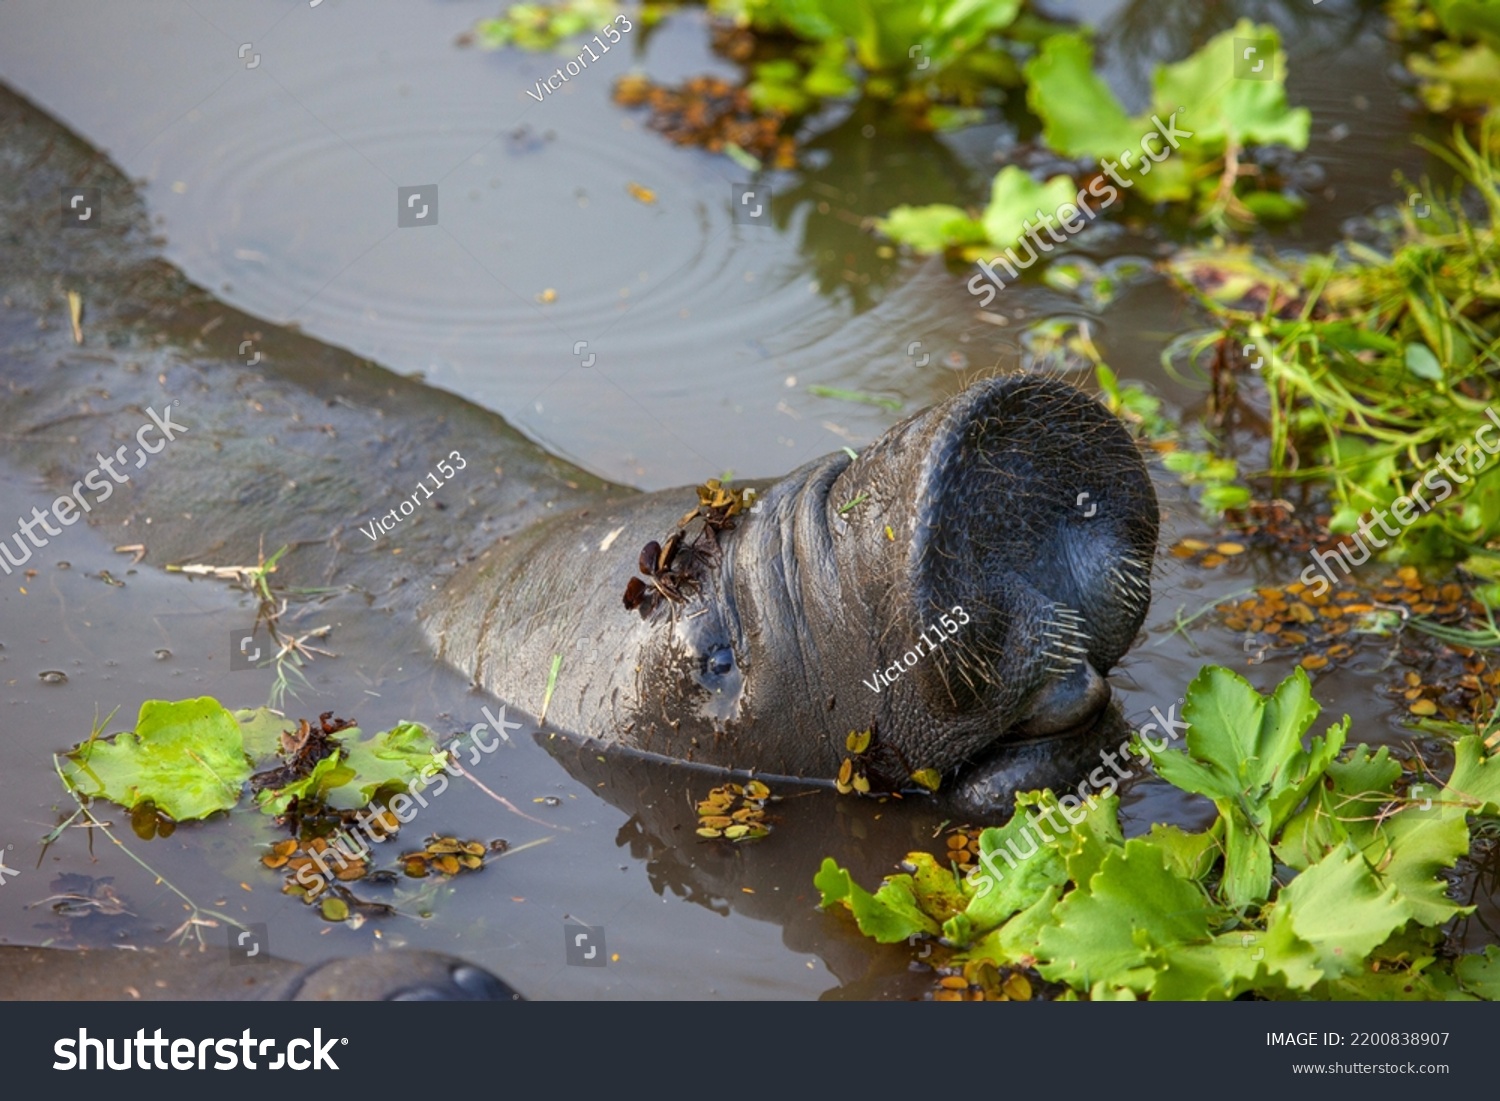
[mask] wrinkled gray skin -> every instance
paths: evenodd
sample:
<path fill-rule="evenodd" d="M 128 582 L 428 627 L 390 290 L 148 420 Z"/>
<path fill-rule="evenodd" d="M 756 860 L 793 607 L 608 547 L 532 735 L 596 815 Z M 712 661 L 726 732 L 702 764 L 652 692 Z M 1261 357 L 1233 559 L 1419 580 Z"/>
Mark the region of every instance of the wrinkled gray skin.
<path fill-rule="evenodd" d="M 449 583 L 426 626 L 443 656 L 504 698 L 524 692 L 555 654 L 564 654 L 548 723 L 675 759 L 826 781 L 838 772 L 850 731 L 875 727 L 887 774 L 899 781 L 917 769 L 933 769 L 992 794 L 1025 782 L 1063 783 L 1070 775 L 1111 695 L 1103 678 L 1129 647 L 1145 616 L 1157 529 L 1155 496 L 1137 449 L 1117 420 L 1092 400 L 1056 379 L 992 378 L 894 427 L 853 461 L 843 452 L 817 460 L 760 490 L 757 508 L 720 536 L 719 560 L 699 564 L 700 583 L 683 604 L 662 601 L 647 619 L 623 611 L 621 597 L 645 542 L 665 539 L 694 498 L 691 488 L 642 495 L 581 516 L 558 517 L 487 550 Z M 914 661 L 878 693 L 868 685 L 909 651 Z M 949 635 L 944 614 L 958 630 L 925 655 L 913 651 L 926 626 L 931 638 Z"/>
<path fill-rule="evenodd" d="M 272 958 L 253 964 L 232 960 L 226 952 L 177 952 L 169 950 L 66 950 L 0 945 L 0 1001 L 42 998 L 71 1001 L 185 1001 L 208 1000 L 259 1001 L 435 1001 L 514 1001 L 521 996 L 490 973 L 455 958 L 431 952 L 400 950 L 357 959 L 340 959 L 309 966 Z"/>

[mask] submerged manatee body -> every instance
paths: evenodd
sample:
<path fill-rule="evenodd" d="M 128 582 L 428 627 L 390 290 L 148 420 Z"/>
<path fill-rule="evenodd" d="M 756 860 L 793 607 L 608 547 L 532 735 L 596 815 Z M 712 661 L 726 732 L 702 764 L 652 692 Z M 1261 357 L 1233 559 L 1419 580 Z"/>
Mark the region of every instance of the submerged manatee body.
<path fill-rule="evenodd" d="M 855 459 L 837 452 L 758 489 L 754 510 L 740 515 L 681 602 L 659 599 L 645 619 L 626 611 L 620 600 L 645 542 L 666 540 L 694 499 L 691 487 L 643 495 L 583 514 L 557 517 L 487 550 L 455 576 L 429 610 L 427 628 L 441 654 L 500 696 L 515 699 L 531 691 L 556 654 L 563 657 L 547 716 L 550 724 L 671 758 L 809 779 L 831 780 L 847 755 L 847 734 L 870 728 L 887 783 L 930 769 L 999 791 L 1023 783 L 1059 783 L 1075 772 L 1111 694 L 1103 678 L 1129 647 L 1146 615 L 1157 526 L 1155 495 L 1136 446 L 1117 420 L 1091 399 L 1060 381 L 1028 376 L 989 379 L 895 426 Z"/>

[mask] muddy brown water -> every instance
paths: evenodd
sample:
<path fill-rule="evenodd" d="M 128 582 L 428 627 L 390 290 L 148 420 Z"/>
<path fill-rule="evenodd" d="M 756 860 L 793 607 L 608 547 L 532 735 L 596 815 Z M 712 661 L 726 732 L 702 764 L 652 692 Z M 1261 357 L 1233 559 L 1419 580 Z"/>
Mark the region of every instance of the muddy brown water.
<path fill-rule="evenodd" d="M 660 80 L 726 68 L 707 51 L 701 15 L 686 11 L 623 44 L 542 104 L 524 94 L 556 60 L 459 48 L 454 41 L 494 0 L 107 3 L 12 0 L 0 9 L 0 79 L 56 115 L 140 181 L 170 261 L 236 308 L 348 348 L 498 412 L 536 441 L 604 478 L 646 488 L 781 473 L 820 453 L 869 441 L 901 414 L 809 394 L 814 384 L 881 394 L 914 411 L 988 372 L 1021 367 L 1024 326 L 1048 316 L 1085 321 L 1121 377 L 1147 383 L 1185 417 L 1199 410 L 1203 390 L 1162 371 L 1161 347 L 1201 319 L 1164 281 L 1148 276 L 1101 311 L 1032 282 L 1006 289 L 995 304 L 1006 326 L 979 321 L 961 270 L 893 254 L 857 224 L 901 202 L 982 200 L 995 152 L 1031 135 L 1019 114 L 948 139 L 903 133 L 871 104 L 829 112 L 802 171 L 771 174 L 771 224 L 737 224 L 731 188 L 749 177 L 727 160 L 670 147 L 609 101 L 610 83 L 633 63 Z M 814 795 L 784 803 L 770 839 L 730 850 L 694 838 L 691 806 L 715 781 L 700 772 L 562 764 L 540 743 L 521 737 L 475 766 L 476 776 L 545 825 L 515 816 L 469 785 L 455 784 L 405 832 L 544 842 L 426 896 L 394 898 L 404 915 L 352 927 L 322 923 L 258 864 L 255 843 L 276 835 L 247 817 L 180 828 L 171 838 L 129 842 L 150 864 L 198 902 L 268 926 L 274 953 L 305 961 L 403 943 L 466 955 L 536 998 L 815 998 L 916 996 L 927 986 L 903 950 L 865 942 L 842 916 L 818 913 L 809 871 L 823 854 L 856 866 L 869 884 L 941 824 L 924 809 Z M 117 705 L 126 724 L 143 699 L 213 695 L 233 707 L 265 702 L 269 675 L 228 670 L 226 630 L 252 623 L 251 602 L 219 583 L 188 580 L 112 552 L 130 533 L 76 526 L 35 557 L 36 576 L 0 582 L 0 844 L 12 875 L 0 893 L 0 942 L 158 942 L 185 918 L 181 902 L 102 838 L 72 829 L 39 860 L 39 839 L 68 808 L 49 759 Z M 1287 249 L 1330 247 L 1350 219 L 1395 199 L 1390 173 L 1430 170 L 1410 134 L 1435 131 L 1404 97 L 1377 13 L 1355 5 L 1192 3 L 1078 4 L 1072 12 L 1098 24 L 1106 75 L 1134 107 L 1144 101 L 1151 60 L 1177 58 L 1243 14 L 1276 21 L 1290 45 L 1290 100 L 1314 110 L 1307 217 L 1257 241 Z M 415 629 L 337 602 L 303 611 L 299 627 L 334 622 L 337 658 L 317 661 L 294 714 L 353 714 L 367 731 L 412 718 L 451 734 L 482 718 L 465 678 L 434 663 Z M 1290 670 L 1283 660 L 1250 665 L 1239 637 L 1202 618 L 1178 633 L 1173 620 L 1250 585 L 1291 581 L 1299 568 L 1249 555 L 1211 573 L 1162 560 L 1148 629 L 1112 679 L 1130 720 L 1176 703 L 1202 663 L 1227 663 L 1266 690 Z M 1388 643 L 1373 639 L 1354 662 L 1315 681 L 1327 718 L 1352 715 L 1355 740 L 1396 744 L 1410 738 L 1380 692 Z M 63 872 L 110 878 L 134 915 L 78 922 L 40 904 Z M 1147 781 L 1125 797 L 1127 828 L 1207 821 L 1209 808 Z M 1188 233 L 1168 222 L 1106 229 L 1077 243 L 1089 257 L 1151 256 Z M 603 926 L 612 960 L 606 969 L 564 965 L 563 918 Z M 25 513 L 53 496 L 31 472 L 0 465 L 0 517 Z M 1204 529 L 1183 489 L 1159 475 L 1165 545 Z M 438 184 L 438 225 L 396 228 L 397 187 Z"/>

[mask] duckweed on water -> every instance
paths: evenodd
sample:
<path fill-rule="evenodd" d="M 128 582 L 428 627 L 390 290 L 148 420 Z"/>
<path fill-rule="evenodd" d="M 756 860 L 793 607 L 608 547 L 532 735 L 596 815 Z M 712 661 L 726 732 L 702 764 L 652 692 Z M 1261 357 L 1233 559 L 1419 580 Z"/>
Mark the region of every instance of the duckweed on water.
<path fill-rule="evenodd" d="M 771 832 L 772 826 L 766 815 L 767 804 L 775 800 L 768 786 L 761 781 L 753 780 L 745 784 L 730 783 L 713 789 L 697 806 L 699 825 L 696 831 L 698 836 L 708 839 L 721 838 L 736 842 L 754 840 L 765 837 Z"/>

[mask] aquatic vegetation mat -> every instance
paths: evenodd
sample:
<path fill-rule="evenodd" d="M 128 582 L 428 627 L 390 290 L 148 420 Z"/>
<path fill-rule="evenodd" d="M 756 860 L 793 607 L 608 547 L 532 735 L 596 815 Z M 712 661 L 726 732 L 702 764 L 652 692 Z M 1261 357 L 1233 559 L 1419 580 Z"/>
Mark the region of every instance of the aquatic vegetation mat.
<path fill-rule="evenodd" d="M 1040 182 L 1018 165 L 1008 165 L 995 176 L 988 205 L 976 218 L 952 205 L 900 206 L 879 224 L 885 235 L 925 253 L 952 249 L 968 259 L 983 259 L 985 246 L 1002 249 L 1020 245 L 1028 234 L 1050 252 L 1038 231 L 1049 216 L 1076 233 L 1126 193 L 1152 203 L 1185 203 L 1201 222 L 1225 229 L 1244 227 L 1263 219 L 1286 219 L 1301 212 L 1302 199 L 1247 156 L 1253 147 L 1278 145 L 1294 150 L 1306 149 L 1311 119 L 1308 110 L 1288 106 L 1281 70 L 1264 79 L 1240 79 L 1234 43 L 1253 38 L 1271 58 L 1281 56 L 1276 29 L 1242 20 L 1186 59 L 1155 69 L 1151 105 L 1132 118 L 1094 69 L 1093 46 L 1082 36 L 1062 33 L 1048 38 L 1025 68 L 1028 106 L 1042 122 L 1046 143 L 1058 153 L 1092 167 L 1082 180 L 1059 174 Z M 1157 146 L 1150 159 L 1142 153 L 1149 135 Z"/>
<path fill-rule="evenodd" d="M 654 82 L 637 73 L 621 79 L 615 87 L 616 103 L 649 109 L 649 125 L 677 143 L 728 155 L 750 170 L 795 166 L 799 125 L 827 105 L 866 96 L 895 106 L 910 127 L 952 128 L 976 122 L 1021 84 L 1021 58 L 1060 26 L 1028 10 L 1023 0 L 856 0 L 717 0 L 706 5 L 711 50 L 742 71 L 738 81 L 702 74 L 675 85 Z M 590 41 L 585 37 L 622 9 L 601 0 L 571 0 L 554 8 L 522 3 L 495 18 L 480 20 L 462 40 L 490 49 L 516 48 L 537 52 Z M 648 3 L 632 13 L 649 30 L 685 5 Z"/>
<path fill-rule="evenodd" d="M 1244 404 L 1249 420 L 1269 423 L 1265 472 L 1248 477 L 1258 501 L 1283 495 L 1293 484 L 1314 483 L 1330 497 L 1327 530 L 1373 544 L 1385 558 L 1412 563 L 1467 561 L 1468 569 L 1490 580 L 1500 577 L 1500 558 L 1485 548 L 1500 535 L 1500 480 L 1491 440 L 1500 419 L 1494 376 L 1500 350 L 1500 246 L 1494 229 L 1500 210 L 1500 149 L 1485 154 L 1456 132 L 1450 149 L 1435 148 L 1460 174 L 1465 190 L 1439 201 L 1428 186 L 1388 224 L 1384 249 L 1348 241 L 1337 253 L 1266 260 L 1234 246 L 1184 251 L 1166 264 L 1170 275 L 1214 317 L 1219 327 L 1170 347 L 1165 357 L 1209 364 L 1216 408 L 1224 418 Z M 1390 542 L 1376 534 L 1377 519 Z"/>
<path fill-rule="evenodd" d="M 236 807 L 252 774 L 252 759 L 246 736 L 264 735 L 268 711 L 240 712 L 243 721 L 210 697 L 172 702 L 151 699 L 142 704 L 135 729 L 106 737 L 93 737 L 63 755 L 63 775 L 70 788 L 89 798 L 104 798 L 128 809 L 147 801 L 180 822 L 204 817 Z M 358 727 L 324 714 L 317 729 L 302 721 L 295 732 L 284 733 L 278 750 L 286 758 L 255 785 L 255 803 L 265 814 L 284 814 L 294 801 L 317 802 L 339 810 L 366 806 L 380 791 L 402 789 L 443 765 L 447 754 L 433 747 L 427 730 L 408 722 L 363 741 Z M 272 747 L 259 745 L 262 756 Z"/>
<path fill-rule="evenodd" d="M 1124 838 L 1112 779 L 1085 802 L 1074 794 L 1022 793 L 1008 824 L 979 832 L 977 859 L 966 830 L 942 858 L 916 851 L 871 894 L 830 857 L 815 878 L 823 906 L 846 909 L 863 933 L 884 944 L 908 941 L 949 972 L 939 986 L 969 998 L 981 966 L 1030 969 L 1072 998 L 1222 1000 L 1250 994 L 1269 999 L 1492 999 L 1500 995 L 1500 948 L 1458 957 L 1446 944 L 1445 928 L 1474 909 L 1451 901 L 1449 876 L 1470 848 L 1477 824 L 1500 813 L 1500 770 L 1477 736 L 1460 738 L 1448 781 L 1407 773 L 1385 748 L 1347 747 L 1348 718 L 1304 741 L 1320 711 L 1306 674 L 1298 669 L 1267 697 L 1223 667 L 1209 666 L 1192 681 L 1185 700 L 1186 752 L 1145 744 L 1157 775 L 1177 789 L 1210 799 L 1218 815 L 1210 828 L 1196 832 L 1159 824 L 1143 837 Z"/>
<path fill-rule="evenodd" d="M 357 898 L 344 884 L 359 880 L 390 886 L 400 870 L 409 879 L 446 879 L 482 869 L 487 856 L 510 851 L 503 839 L 486 842 L 431 835 L 420 849 L 399 854 L 388 871 L 375 870 L 374 847 L 397 836 L 414 801 L 423 805 L 446 787 L 452 752 L 436 747 L 430 730 L 408 721 L 366 739 L 355 724 L 324 712 L 316 722 L 290 720 L 267 708 L 230 712 L 210 696 L 180 701 L 149 700 L 143 703 L 134 729 L 107 736 L 100 731 L 58 758 L 58 776 L 93 822 L 87 802 L 103 799 L 129 810 L 133 831 L 143 840 L 170 835 L 179 823 L 252 808 L 272 817 L 292 835 L 271 845 L 260 862 L 287 875 L 283 892 L 317 904 L 326 921 L 343 921 L 398 912 L 393 905 Z M 423 902 L 433 894 L 426 888 L 401 900 Z M 189 902 L 193 913 L 230 920 Z"/>
<path fill-rule="evenodd" d="M 1404 63 L 1417 80 L 1422 102 L 1434 112 L 1472 118 L 1490 111 L 1500 100 L 1500 0 L 1390 0 L 1387 6 L 1394 36 L 1411 46 Z"/>

